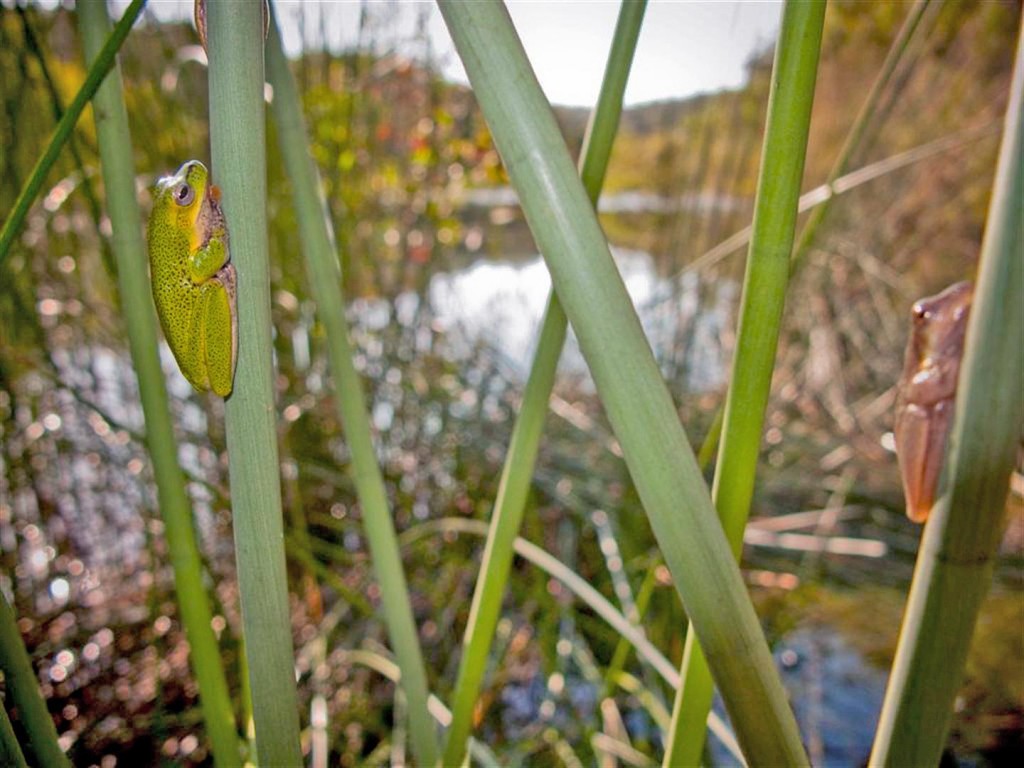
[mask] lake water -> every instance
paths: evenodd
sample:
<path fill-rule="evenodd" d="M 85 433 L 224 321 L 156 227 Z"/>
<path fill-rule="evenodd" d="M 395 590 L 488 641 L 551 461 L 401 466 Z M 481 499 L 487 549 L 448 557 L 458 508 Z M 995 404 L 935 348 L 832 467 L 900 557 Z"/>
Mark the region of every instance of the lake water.
<path fill-rule="evenodd" d="M 658 275 L 653 258 L 643 251 L 612 248 L 613 256 L 656 356 L 665 369 L 671 361 L 681 363 L 686 391 L 697 394 L 718 389 L 724 384 L 726 372 L 726 341 L 730 330 L 739 288 L 732 280 L 721 280 L 714 288 L 710 299 L 704 299 L 696 275 L 686 273 L 672 278 Z M 540 255 L 524 261 L 504 263 L 482 258 L 461 269 L 432 276 L 427 295 L 435 319 L 446 332 L 458 334 L 473 343 L 484 343 L 504 357 L 523 381 L 528 372 L 551 284 L 549 273 Z M 587 367 L 571 332 L 560 365 L 560 371 L 579 377 L 591 388 Z"/>

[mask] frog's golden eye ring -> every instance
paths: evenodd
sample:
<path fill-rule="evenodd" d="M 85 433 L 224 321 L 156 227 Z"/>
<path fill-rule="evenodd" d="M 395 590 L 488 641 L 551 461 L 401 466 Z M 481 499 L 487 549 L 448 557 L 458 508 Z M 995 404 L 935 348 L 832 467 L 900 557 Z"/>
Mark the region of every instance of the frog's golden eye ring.
<path fill-rule="evenodd" d="M 176 186 L 172 193 L 175 201 L 179 206 L 184 207 L 191 205 L 195 198 L 195 190 L 191 185 L 186 182 L 182 182 Z"/>

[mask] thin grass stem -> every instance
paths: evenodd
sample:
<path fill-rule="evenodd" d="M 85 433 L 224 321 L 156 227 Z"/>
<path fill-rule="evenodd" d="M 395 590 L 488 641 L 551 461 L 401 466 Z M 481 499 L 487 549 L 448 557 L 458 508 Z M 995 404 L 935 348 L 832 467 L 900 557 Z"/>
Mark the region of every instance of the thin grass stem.
<path fill-rule="evenodd" d="M 998 122 L 986 122 L 942 137 L 861 167 L 838 178 L 829 184 L 823 184 L 811 189 L 801 196 L 798 209 L 800 213 L 814 209 L 869 182 L 944 153 L 960 149 L 974 142 L 996 135 L 999 130 Z M 747 226 L 729 236 L 688 264 L 674 276 L 677 280 L 683 273 L 708 269 L 729 255 L 748 245 L 752 234 L 752 226 Z"/>
<path fill-rule="evenodd" d="M 610 696 L 618 678 L 623 673 L 631 645 L 624 638 L 620 637 L 606 669 L 603 692 L 604 697 Z M 657 567 L 650 567 L 646 572 L 636 599 L 636 612 L 638 621 L 642 622 L 654 593 L 654 589 L 657 584 Z M 665 723 L 666 731 L 668 723 Z"/>
<path fill-rule="evenodd" d="M 369 650 L 354 650 L 346 653 L 345 657 L 354 664 L 360 664 L 375 671 L 395 683 L 400 681 L 400 668 L 395 662 L 383 655 Z M 498 768 L 501 764 L 487 745 L 471 738 L 468 747 L 468 755 L 484 768 Z M 449 724 L 451 716 L 450 712 L 442 701 L 435 694 L 430 694 L 428 700 L 429 711 L 433 717 L 440 725 L 445 726 Z"/>
<path fill-rule="evenodd" d="M 828 187 L 846 172 L 854 155 L 861 147 L 872 119 L 876 116 L 880 100 L 898 65 L 902 60 L 931 0 L 917 0 L 910 8 L 898 33 L 890 48 L 875 80 L 859 111 L 824 183 Z M 814 208 L 801 230 L 796 245 L 793 250 L 793 264 L 790 269 L 795 269 L 811 245 L 828 212 L 833 197 L 829 196 L 818 206 Z"/>
<path fill-rule="evenodd" d="M 669 660 L 646 636 L 641 628 L 629 621 L 627 617 L 585 579 L 551 553 L 517 535 L 512 542 L 516 554 L 559 581 L 574 595 L 619 634 L 620 638 L 637 652 L 638 657 L 658 674 L 673 690 L 678 687 L 680 680 L 678 672 Z M 480 536 L 488 535 L 489 527 L 482 521 L 459 518 L 441 518 L 409 528 L 401 537 L 403 545 L 408 545 L 426 536 L 450 532 Z M 742 760 L 742 754 L 729 728 L 717 714 L 711 713 L 708 719 L 708 727 L 737 760 Z"/>
<path fill-rule="evenodd" d="M 325 208 L 318 170 L 311 156 L 299 96 L 281 44 L 275 18 L 267 46 L 268 76 L 276 94 L 272 106 L 284 163 L 293 188 L 301 242 L 310 288 L 326 331 L 328 357 L 335 383 L 335 400 L 352 456 L 352 471 L 376 577 L 380 587 L 382 607 L 392 647 L 401 670 L 401 685 L 406 697 L 412 750 L 420 766 L 435 765 L 438 754 L 437 736 L 427 708 L 427 676 L 384 483 L 374 447 L 362 383 L 355 368 L 341 287 L 341 275 L 333 233 Z"/>

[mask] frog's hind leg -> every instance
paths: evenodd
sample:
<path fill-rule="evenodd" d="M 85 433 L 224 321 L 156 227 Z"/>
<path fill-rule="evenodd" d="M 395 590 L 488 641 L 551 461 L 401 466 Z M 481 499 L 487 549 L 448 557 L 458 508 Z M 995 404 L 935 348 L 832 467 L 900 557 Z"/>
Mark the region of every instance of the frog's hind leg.
<path fill-rule="evenodd" d="M 236 327 L 234 313 L 235 272 L 231 265 L 225 265 L 216 278 L 204 284 L 202 288 L 203 322 L 204 326 L 201 345 L 205 356 L 205 367 L 208 374 L 210 390 L 222 397 L 226 397 L 232 392 L 237 346 Z"/>
<path fill-rule="evenodd" d="M 210 389 L 206 363 L 206 297 L 202 289 L 198 289 L 198 295 L 192 297 L 187 342 L 180 354 L 176 354 L 182 374 L 198 391 L 206 391 Z"/>
<path fill-rule="evenodd" d="M 945 447 L 953 410 L 953 401 L 947 398 L 929 406 L 910 405 L 900 412 L 894 426 L 894 435 L 906 500 L 908 517 L 915 522 L 922 523 L 926 521 L 934 504 L 945 454 Z"/>

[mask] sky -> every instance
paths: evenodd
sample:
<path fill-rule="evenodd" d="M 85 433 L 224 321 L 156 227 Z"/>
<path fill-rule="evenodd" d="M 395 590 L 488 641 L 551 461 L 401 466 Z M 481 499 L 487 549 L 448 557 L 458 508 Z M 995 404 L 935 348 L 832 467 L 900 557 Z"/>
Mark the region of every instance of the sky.
<path fill-rule="evenodd" d="M 774 0 L 649 0 L 625 98 L 627 105 L 737 87 L 744 81 L 746 63 L 750 56 L 773 42 L 779 26 L 781 3 Z M 548 100 L 561 105 L 594 106 L 620 5 L 614 0 L 512 0 L 506 4 Z M 408 55 L 424 55 L 423 38 L 415 36 L 419 24 L 427 30 L 430 49 L 447 78 L 465 83 L 466 78 L 440 15 L 432 2 L 368 0 L 371 37 L 381 50 L 393 49 Z M 361 4 L 358 0 L 287 0 L 275 3 L 288 54 L 298 55 L 304 38 L 308 47 L 321 48 L 325 37 L 328 49 L 338 52 L 357 43 Z M 191 19 L 192 0 L 150 0 L 148 11 L 161 20 Z M 118 14 L 126 6 L 127 0 L 115 2 Z"/>

